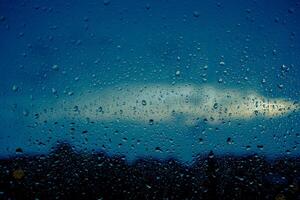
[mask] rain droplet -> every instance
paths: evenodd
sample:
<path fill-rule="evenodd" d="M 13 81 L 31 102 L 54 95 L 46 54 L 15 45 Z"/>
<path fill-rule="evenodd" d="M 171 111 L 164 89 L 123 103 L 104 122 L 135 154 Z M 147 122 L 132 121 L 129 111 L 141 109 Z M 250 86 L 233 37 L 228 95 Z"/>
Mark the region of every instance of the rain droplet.
<path fill-rule="evenodd" d="M 18 147 L 17 149 L 16 147 L 16 153 L 20 154 L 24 152 L 23 151 L 22 148 Z"/>
<path fill-rule="evenodd" d="M 13 84 L 12 89 L 14 92 L 18 91 L 19 87 L 15 85 L 14 86 Z"/>
<path fill-rule="evenodd" d="M 154 120 L 152 119 L 149 120 L 149 125 L 153 125 L 154 124 Z"/>
<path fill-rule="evenodd" d="M 146 184 L 146 187 L 149 189 L 153 188 L 149 185 L 147 184 Z"/>
<path fill-rule="evenodd" d="M 214 109 L 217 109 L 218 107 L 218 103 L 215 103 L 213 106 Z"/>
<path fill-rule="evenodd" d="M 97 112 L 102 112 L 103 110 L 104 109 L 100 106 L 99 108 L 98 106 Z"/>
<path fill-rule="evenodd" d="M 229 136 L 227 139 L 227 143 L 229 144 L 233 144 L 233 142 L 231 138 Z"/>
<path fill-rule="evenodd" d="M 56 71 L 60 70 L 59 69 L 58 65 L 53 65 L 52 68 L 52 70 Z"/>
<path fill-rule="evenodd" d="M 57 94 L 57 90 L 54 88 L 51 89 L 51 90 L 53 94 Z"/>
<path fill-rule="evenodd" d="M 79 110 L 79 107 L 77 105 L 73 107 L 73 111 L 76 112 L 80 111 Z"/>
<path fill-rule="evenodd" d="M 29 115 L 29 111 L 27 110 L 23 110 L 23 114 L 24 116 L 28 116 Z"/>
<path fill-rule="evenodd" d="M 289 67 L 283 64 L 281 67 L 282 71 L 286 72 L 289 71 Z"/>
<path fill-rule="evenodd" d="M 201 138 L 199 138 L 199 143 L 202 144 L 203 144 L 203 139 Z"/>
<path fill-rule="evenodd" d="M 198 11 L 194 11 L 193 14 L 194 17 L 198 18 L 200 14 Z"/>
<path fill-rule="evenodd" d="M 156 147 L 155 150 L 157 152 L 162 152 L 162 149 L 160 147 Z"/>
<path fill-rule="evenodd" d="M 23 170 L 21 169 L 16 169 L 15 172 L 14 170 L 12 175 L 14 179 L 15 178 L 17 180 L 19 180 L 23 178 L 25 174 Z"/>
<path fill-rule="evenodd" d="M 263 150 L 263 145 L 257 145 L 257 148 L 261 150 Z"/>
<path fill-rule="evenodd" d="M 6 18 L 4 16 L 0 16 L 0 20 L 1 22 L 5 21 Z"/>
<path fill-rule="evenodd" d="M 151 7 L 149 3 L 147 3 L 145 7 L 146 7 L 146 8 L 148 11 Z"/>
<path fill-rule="evenodd" d="M 109 0 L 104 0 L 103 3 L 106 7 L 107 6 L 112 2 Z"/>
<path fill-rule="evenodd" d="M 220 61 L 219 65 L 220 64 L 222 66 L 226 65 L 225 64 L 225 62 L 224 61 Z"/>
<path fill-rule="evenodd" d="M 293 8 L 289 8 L 288 11 L 290 14 L 294 13 L 295 11 L 295 9 Z"/>

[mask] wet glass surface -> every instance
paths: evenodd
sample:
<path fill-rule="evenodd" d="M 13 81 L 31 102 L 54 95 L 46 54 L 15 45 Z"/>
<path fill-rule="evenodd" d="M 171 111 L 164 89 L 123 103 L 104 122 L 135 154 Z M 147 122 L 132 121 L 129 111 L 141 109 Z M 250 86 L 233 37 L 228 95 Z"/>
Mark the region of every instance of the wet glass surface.
<path fill-rule="evenodd" d="M 2 0 L 0 4 L 0 154 L 0 199 L 129 199 L 299 199 L 300 166 L 299 157 L 300 128 L 299 124 L 300 52 L 299 42 L 300 24 L 300 2 L 279 0 L 273 1 L 199 1 L 153 0 L 147 1 L 121 0 L 57 1 L 16 1 Z"/>

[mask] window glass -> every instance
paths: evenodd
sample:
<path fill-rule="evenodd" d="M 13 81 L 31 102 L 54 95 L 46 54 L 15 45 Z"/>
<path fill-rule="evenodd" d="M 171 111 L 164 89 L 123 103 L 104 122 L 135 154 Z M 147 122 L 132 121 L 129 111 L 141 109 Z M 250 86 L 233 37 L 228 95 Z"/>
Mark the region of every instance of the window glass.
<path fill-rule="evenodd" d="M 300 2 L 292 0 L 261 1 L 251 0 L 208 1 L 184 0 L 86 0 L 43 0 L 21 1 L 0 0 L 0 199 L 232 199 L 299 199 L 300 168 L 299 159 L 300 128 L 299 124 L 300 52 Z"/>

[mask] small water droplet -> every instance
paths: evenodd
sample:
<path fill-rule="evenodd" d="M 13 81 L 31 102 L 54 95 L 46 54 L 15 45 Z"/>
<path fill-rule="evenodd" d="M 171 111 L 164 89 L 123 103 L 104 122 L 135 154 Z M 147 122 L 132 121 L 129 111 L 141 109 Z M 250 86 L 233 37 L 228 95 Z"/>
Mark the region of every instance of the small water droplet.
<path fill-rule="evenodd" d="M 284 87 L 283 84 L 279 84 L 277 85 L 279 89 L 282 89 Z"/>
<path fill-rule="evenodd" d="M 106 6 L 107 6 L 112 2 L 109 0 L 103 0 L 103 4 Z"/>
<path fill-rule="evenodd" d="M 229 136 L 227 139 L 227 143 L 229 144 L 233 144 L 233 142 L 231 138 Z"/>
<path fill-rule="evenodd" d="M 19 87 L 17 85 L 13 85 L 12 88 L 13 91 L 15 92 L 19 90 Z"/>
<path fill-rule="evenodd" d="M 29 115 L 29 111 L 27 110 L 23 110 L 23 114 L 24 116 L 28 116 Z"/>
<path fill-rule="evenodd" d="M 154 120 L 152 119 L 149 120 L 149 125 L 153 125 L 154 124 Z"/>
<path fill-rule="evenodd" d="M 59 69 L 58 65 L 53 65 L 52 68 L 52 70 L 56 71 L 60 70 Z"/>
<path fill-rule="evenodd" d="M 23 152 L 22 148 L 18 147 L 17 149 L 16 147 L 16 153 L 18 154 L 22 154 Z"/>
<path fill-rule="evenodd" d="M 263 147 L 265 146 L 261 145 L 257 145 L 257 148 L 261 150 L 263 150 Z"/>
<path fill-rule="evenodd" d="M 5 21 L 6 18 L 4 16 L 0 16 L 0 20 L 1 22 Z"/>
<path fill-rule="evenodd" d="M 160 147 L 156 147 L 155 150 L 157 152 L 162 152 L 162 149 Z"/>
<path fill-rule="evenodd" d="M 149 3 L 147 3 L 145 7 L 147 10 L 150 10 L 151 7 Z"/>
<path fill-rule="evenodd" d="M 213 108 L 216 109 L 218 108 L 218 103 L 214 103 Z"/>
<path fill-rule="evenodd" d="M 194 17 L 198 18 L 200 14 L 198 11 L 194 11 L 193 14 Z"/>
<path fill-rule="evenodd" d="M 146 100 L 142 100 L 142 105 L 144 106 L 148 105 L 147 104 Z"/>
<path fill-rule="evenodd" d="M 51 89 L 51 90 L 53 94 L 57 94 L 57 90 L 54 88 Z"/>

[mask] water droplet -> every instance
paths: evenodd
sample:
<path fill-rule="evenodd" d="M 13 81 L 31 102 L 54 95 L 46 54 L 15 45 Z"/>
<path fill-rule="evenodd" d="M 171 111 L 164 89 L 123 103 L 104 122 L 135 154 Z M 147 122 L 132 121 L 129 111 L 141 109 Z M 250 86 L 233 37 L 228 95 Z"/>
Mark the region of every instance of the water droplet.
<path fill-rule="evenodd" d="M 34 116 L 35 119 L 38 119 L 40 116 L 37 112 Z"/>
<path fill-rule="evenodd" d="M 257 145 L 257 148 L 261 150 L 263 150 L 263 147 L 265 146 L 261 145 Z"/>
<path fill-rule="evenodd" d="M 80 111 L 79 110 L 79 107 L 77 105 L 73 107 L 73 111 L 76 112 Z"/>
<path fill-rule="evenodd" d="M 19 90 L 19 87 L 15 85 L 13 85 L 12 88 L 13 91 L 15 92 Z"/>
<path fill-rule="evenodd" d="M 1 22 L 5 21 L 6 18 L 4 16 L 0 16 L 0 20 Z"/>
<path fill-rule="evenodd" d="M 233 144 L 233 142 L 231 138 L 229 136 L 227 139 L 227 143 L 229 144 Z"/>
<path fill-rule="evenodd" d="M 225 64 L 225 62 L 224 61 L 220 61 L 219 65 L 220 64 L 222 66 L 226 65 Z"/>
<path fill-rule="evenodd" d="M 154 120 L 152 119 L 149 120 L 149 125 L 153 125 L 154 124 Z"/>
<path fill-rule="evenodd" d="M 175 74 L 177 76 L 179 76 L 181 72 L 178 70 L 177 70 Z"/>
<path fill-rule="evenodd" d="M 29 115 L 29 111 L 27 110 L 23 110 L 23 114 L 24 116 L 28 116 Z"/>
<path fill-rule="evenodd" d="M 89 18 L 88 17 L 84 17 L 84 21 L 87 22 L 89 21 Z"/>
<path fill-rule="evenodd" d="M 51 89 L 51 90 L 53 94 L 57 94 L 57 90 L 54 88 Z"/>
<path fill-rule="evenodd" d="M 107 6 L 112 2 L 109 0 L 103 0 L 103 4 L 106 6 Z"/>
<path fill-rule="evenodd" d="M 281 67 L 282 71 L 284 72 L 288 72 L 289 71 L 289 67 L 283 64 Z"/>
<path fill-rule="evenodd" d="M 146 100 L 142 100 L 142 105 L 144 106 L 148 105 L 147 104 Z"/>
<path fill-rule="evenodd" d="M 194 17 L 198 18 L 200 14 L 198 11 L 194 11 L 193 14 Z"/>
<path fill-rule="evenodd" d="M 22 148 L 18 147 L 17 149 L 16 147 L 16 153 L 19 154 L 23 153 L 23 152 Z"/>
<path fill-rule="evenodd" d="M 58 65 L 53 65 L 52 68 L 52 70 L 56 71 L 60 70 L 59 69 Z"/>
<path fill-rule="evenodd" d="M 199 138 L 199 143 L 202 144 L 203 144 L 203 138 Z"/>
<path fill-rule="evenodd" d="M 146 187 L 149 189 L 153 188 L 149 185 L 147 184 L 146 184 Z"/>
<path fill-rule="evenodd" d="M 15 178 L 17 180 L 19 180 L 23 178 L 25 174 L 23 170 L 21 169 L 17 169 L 15 170 L 14 170 L 12 175 L 14 179 Z"/>
<path fill-rule="evenodd" d="M 218 103 L 214 103 L 213 108 L 216 109 L 218 108 Z"/>
<path fill-rule="evenodd" d="M 162 149 L 160 147 L 156 147 L 155 150 L 157 152 L 162 152 Z"/>
<path fill-rule="evenodd" d="M 103 110 L 104 109 L 100 106 L 97 110 L 97 112 L 102 112 Z"/>
<path fill-rule="evenodd" d="M 288 11 L 290 14 L 294 13 L 295 11 L 295 9 L 293 8 L 289 8 Z"/>
<path fill-rule="evenodd" d="M 149 3 L 147 3 L 145 7 L 148 11 L 151 7 Z"/>

